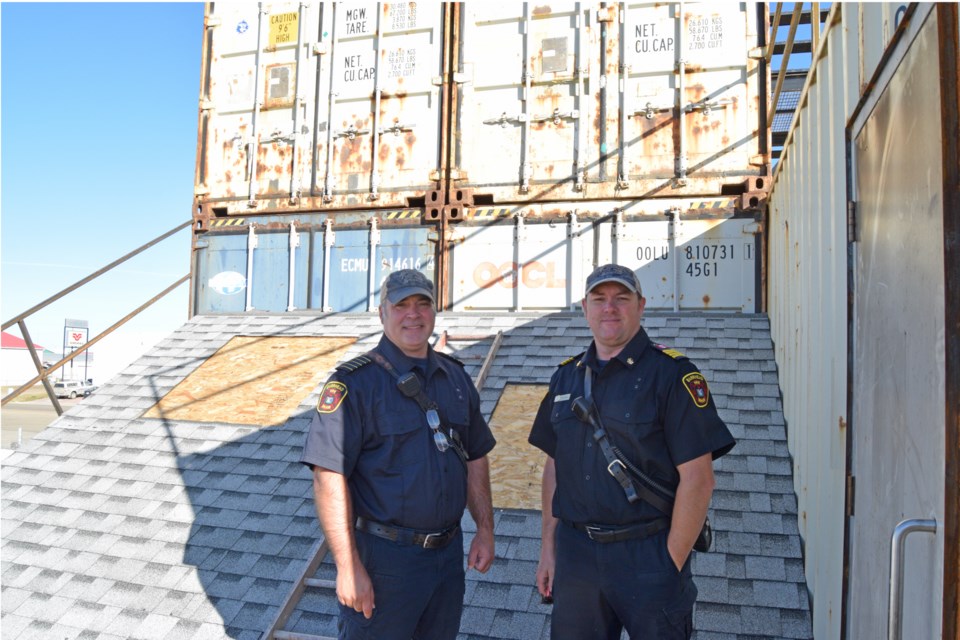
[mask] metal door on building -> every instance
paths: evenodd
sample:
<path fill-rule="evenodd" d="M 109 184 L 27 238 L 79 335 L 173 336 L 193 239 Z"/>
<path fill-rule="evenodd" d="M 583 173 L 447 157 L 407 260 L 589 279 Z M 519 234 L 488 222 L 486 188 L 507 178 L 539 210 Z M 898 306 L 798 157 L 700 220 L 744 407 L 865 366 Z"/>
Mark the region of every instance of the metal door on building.
<path fill-rule="evenodd" d="M 881 76 L 849 129 L 856 216 L 851 258 L 852 313 L 851 318 L 851 427 L 850 473 L 854 477 L 848 551 L 849 577 L 846 598 L 846 638 L 877 638 L 888 637 L 941 638 L 944 600 L 944 525 L 946 461 L 956 453 L 945 452 L 946 419 L 944 195 L 942 150 L 941 85 L 936 11 L 918 12 L 881 71 Z M 890 559 L 898 525 L 907 519 L 926 524 L 904 538 L 901 571 Z"/>

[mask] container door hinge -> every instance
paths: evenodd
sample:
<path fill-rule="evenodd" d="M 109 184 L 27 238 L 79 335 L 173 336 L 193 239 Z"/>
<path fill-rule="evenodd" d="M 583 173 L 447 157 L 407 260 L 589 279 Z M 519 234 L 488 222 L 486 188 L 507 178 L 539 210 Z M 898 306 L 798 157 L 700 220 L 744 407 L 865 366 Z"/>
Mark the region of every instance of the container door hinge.
<path fill-rule="evenodd" d="M 211 111 L 215 109 L 215 105 L 214 101 L 210 100 L 202 100 L 200 103 L 200 111 Z"/>
<path fill-rule="evenodd" d="M 457 84 L 465 84 L 470 82 L 471 80 L 470 76 L 466 73 L 462 72 L 454 72 L 452 75 L 452 83 Z M 444 84 L 445 80 L 444 76 L 435 76 L 431 78 L 431 84 L 434 86 L 441 86 Z"/>
<path fill-rule="evenodd" d="M 597 10 L 596 17 L 597 22 L 613 22 L 617 20 L 617 14 L 614 6 L 608 6 Z"/>
<path fill-rule="evenodd" d="M 852 200 L 847 202 L 847 214 L 848 244 L 856 242 L 860 239 L 858 238 L 857 219 L 857 202 Z"/>
<path fill-rule="evenodd" d="M 854 514 L 855 481 L 855 476 L 849 474 L 846 478 L 846 494 L 845 498 L 846 506 L 846 516 L 851 518 Z"/>
<path fill-rule="evenodd" d="M 747 55 L 748 58 L 754 60 L 760 60 L 765 58 L 765 49 L 762 47 L 754 47 L 749 49 Z"/>
<path fill-rule="evenodd" d="M 451 168 L 448 172 L 450 180 L 454 181 L 467 179 L 467 175 L 463 170 Z M 440 170 L 431 170 L 428 174 L 428 181 L 438 182 L 442 179 Z"/>
<path fill-rule="evenodd" d="M 216 16 L 208 16 L 206 20 L 206 25 L 208 28 L 213 27 L 217 27 L 222 25 L 222 19 Z"/>

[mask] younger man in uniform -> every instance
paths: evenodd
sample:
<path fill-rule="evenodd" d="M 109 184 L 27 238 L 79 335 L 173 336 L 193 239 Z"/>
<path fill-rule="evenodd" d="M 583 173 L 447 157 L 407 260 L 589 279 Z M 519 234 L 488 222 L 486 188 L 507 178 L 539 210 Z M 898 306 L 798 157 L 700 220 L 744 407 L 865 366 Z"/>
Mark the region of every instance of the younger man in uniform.
<path fill-rule="evenodd" d="M 542 545 L 536 581 L 542 596 L 554 598 L 551 639 L 558 640 L 618 640 L 624 627 L 634 640 L 689 638 L 692 632 L 692 611 L 697 592 L 690 571 L 690 553 L 705 521 L 714 485 L 712 462 L 734 447 L 734 439 L 717 414 L 704 377 L 683 354 L 651 342 L 640 324 L 645 304 L 637 276 L 627 267 L 611 264 L 598 267 L 587 279 L 583 310 L 594 339 L 587 351 L 560 364 L 539 409 L 528 440 L 547 454 L 542 483 Z M 640 496 L 637 470 L 676 499 L 662 511 Z M 595 420 L 607 435 L 597 440 L 598 430 L 573 409 L 577 398 L 593 399 Z"/>

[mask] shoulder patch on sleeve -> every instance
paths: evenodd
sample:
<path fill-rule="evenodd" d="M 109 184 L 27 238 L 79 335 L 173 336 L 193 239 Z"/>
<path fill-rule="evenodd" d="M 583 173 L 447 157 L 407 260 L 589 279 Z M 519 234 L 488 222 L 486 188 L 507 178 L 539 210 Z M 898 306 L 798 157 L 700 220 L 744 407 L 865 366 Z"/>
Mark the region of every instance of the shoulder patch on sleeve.
<path fill-rule="evenodd" d="M 347 373 L 351 373 L 369 364 L 373 361 L 368 355 L 362 355 L 337 365 L 336 370 Z"/>
<path fill-rule="evenodd" d="M 670 357 L 678 360 L 683 359 L 688 359 L 686 355 L 679 351 L 658 343 L 651 343 L 654 349 L 655 349 Z"/>
<path fill-rule="evenodd" d="M 707 407 L 709 400 L 709 391 L 706 379 L 701 373 L 695 371 L 687 374 L 682 378 L 682 382 L 693 400 L 696 407 L 701 408 Z"/>
<path fill-rule="evenodd" d="M 454 362 L 462 367 L 465 367 L 465 364 L 454 356 L 438 351 L 434 352 L 439 356 L 441 356 L 446 359 Z"/>
<path fill-rule="evenodd" d="M 327 414 L 334 413 L 339 407 L 348 392 L 346 385 L 339 381 L 328 381 L 323 387 L 316 409 L 319 414 Z"/>

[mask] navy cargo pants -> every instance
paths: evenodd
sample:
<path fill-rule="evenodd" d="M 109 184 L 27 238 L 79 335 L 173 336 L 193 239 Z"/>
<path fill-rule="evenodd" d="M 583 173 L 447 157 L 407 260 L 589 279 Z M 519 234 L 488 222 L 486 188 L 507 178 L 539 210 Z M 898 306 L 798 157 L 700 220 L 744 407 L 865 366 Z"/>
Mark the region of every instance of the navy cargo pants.
<path fill-rule="evenodd" d="M 680 572 L 667 552 L 667 529 L 648 538 L 606 543 L 593 542 L 586 534 L 560 522 L 557 529 L 557 547 L 553 594 L 554 599 L 551 634 L 551 640 L 618 640 L 624 627 L 632 640 L 686 640 L 692 635 L 692 610 L 697 592 L 692 579 L 689 559 Z"/>
<path fill-rule="evenodd" d="M 457 533 L 445 547 L 434 549 L 400 544 L 356 530 L 356 541 L 360 557 L 372 581 L 376 606 L 370 620 L 361 613 L 340 604 L 339 640 L 455 640 L 459 630 L 465 587 L 463 536 L 462 531 Z"/>

